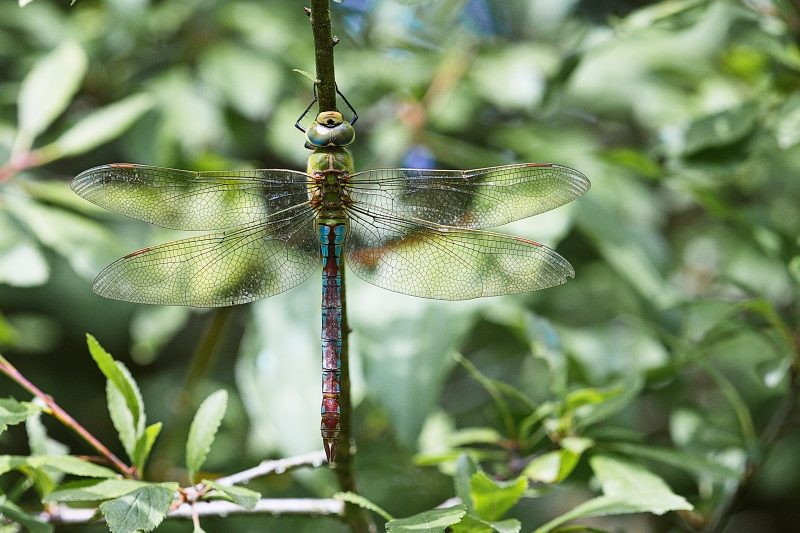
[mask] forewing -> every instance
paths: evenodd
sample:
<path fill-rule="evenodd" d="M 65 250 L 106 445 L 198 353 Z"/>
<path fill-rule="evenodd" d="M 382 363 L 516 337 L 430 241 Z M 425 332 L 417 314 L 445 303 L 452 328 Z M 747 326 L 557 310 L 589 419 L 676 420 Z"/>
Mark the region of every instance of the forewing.
<path fill-rule="evenodd" d="M 351 198 L 365 206 L 375 206 L 399 215 L 420 219 L 437 224 L 467 228 L 485 228 L 494 227 L 551 210 L 578 198 L 590 188 L 590 182 L 582 173 L 567 167 L 546 163 L 529 163 L 463 171 L 453 170 L 391 169 L 371 170 L 354 174 L 352 182 Z"/>
<path fill-rule="evenodd" d="M 104 297 L 140 303 L 213 307 L 241 304 L 283 292 L 303 282 L 315 271 L 319 263 L 319 248 L 314 231 L 314 212 L 308 205 L 302 205 L 262 222 L 240 227 L 224 232 L 189 238 L 152 247 L 131 254 L 114 262 L 99 274 L 93 284 L 94 291 Z"/>
<path fill-rule="evenodd" d="M 263 220 L 268 216 L 307 201 L 309 176 L 304 173 L 287 170 L 263 170 L 198 172 L 128 164 L 113 164 L 98 167 L 82 172 L 72 182 L 72 188 L 78 195 L 108 210 L 168 228 L 188 230 L 203 230 L 226 229 Z"/>
<path fill-rule="evenodd" d="M 574 270 L 564 258 L 545 246 L 522 238 L 484 231 L 443 226 L 419 220 L 397 217 L 388 212 L 376 210 L 368 214 L 357 209 L 350 209 L 350 231 L 345 245 L 347 266 L 362 279 L 382 288 L 414 296 L 446 300 L 459 300 L 532 291 L 564 283 L 568 277 L 574 277 Z"/>

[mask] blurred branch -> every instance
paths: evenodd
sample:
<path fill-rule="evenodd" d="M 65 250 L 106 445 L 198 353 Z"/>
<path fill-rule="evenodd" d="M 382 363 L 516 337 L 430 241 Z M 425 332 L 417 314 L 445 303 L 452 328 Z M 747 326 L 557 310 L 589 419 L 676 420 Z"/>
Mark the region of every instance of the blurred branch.
<path fill-rule="evenodd" d="M 192 506 L 197 516 L 225 516 L 233 514 L 307 515 L 341 515 L 344 508 L 344 503 L 338 500 L 330 499 L 260 499 L 251 511 L 233 503 L 224 501 L 198 502 L 193 505 L 183 504 L 168 513 L 166 518 L 192 518 Z M 103 519 L 98 519 L 98 509 L 77 509 L 62 505 L 57 505 L 48 511 L 38 514 L 39 518 L 50 523 L 69 524 L 102 523 Z"/>
<path fill-rule="evenodd" d="M 51 397 L 40 390 L 28 380 L 8 361 L 0 354 L 0 370 L 14 381 L 33 394 L 44 401 L 48 408 L 47 412 L 76 433 L 108 460 L 117 470 L 127 477 L 139 477 L 136 468 L 128 466 L 117 457 L 87 430 L 58 405 Z"/>
<path fill-rule="evenodd" d="M 332 33 L 331 24 L 329 0 L 311 0 L 311 6 L 310 17 L 314 41 L 316 76 L 318 81 L 317 88 L 318 103 L 320 112 L 336 110 L 336 88 L 333 51 L 334 41 Z"/>
<path fill-rule="evenodd" d="M 266 460 L 262 462 L 257 466 L 231 475 L 214 480 L 221 485 L 231 486 L 231 485 L 248 483 L 250 480 L 267 475 L 274 474 L 281 474 L 300 467 L 306 466 L 319 467 L 327 460 L 324 451 L 320 450 L 315 452 L 288 458 L 276 460 Z"/>

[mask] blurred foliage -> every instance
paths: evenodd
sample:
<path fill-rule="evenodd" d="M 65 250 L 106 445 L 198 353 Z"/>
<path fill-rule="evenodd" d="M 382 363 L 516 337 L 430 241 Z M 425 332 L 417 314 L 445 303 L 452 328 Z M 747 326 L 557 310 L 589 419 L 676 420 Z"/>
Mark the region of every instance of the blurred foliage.
<path fill-rule="evenodd" d="M 414 513 L 460 531 L 507 531 L 557 528 L 567 518 L 614 514 L 579 521 L 597 529 L 635 531 L 795 531 L 800 484 L 800 432 L 797 416 L 800 273 L 800 14 L 787 0 L 591 0 L 347 0 L 333 5 L 338 85 L 360 114 L 354 151 L 357 169 L 398 166 L 476 168 L 516 161 L 550 161 L 578 169 L 593 181 L 588 195 L 560 209 L 501 229 L 557 247 L 578 273 L 568 284 L 536 293 L 466 302 L 435 302 L 389 293 L 348 277 L 358 482 L 363 496 L 383 510 L 395 532 L 419 523 Z M 291 69 L 313 72 L 313 43 L 302 3 L 279 0 L 84 0 L 77 2 L 0 2 L 0 350 L 11 362 L 120 456 L 146 436 L 142 421 L 123 446 L 106 411 L 105 380 L 87 353 L 83 335 L 88 331 L 130 368 L 151 421 L 164 424 L 145 471 L 150 481 L 187 483 L 185 444 L 193 412 L 214 390 L 228 390 L 227 410 L 199 475 L 210 478 L 246 468 L 263 459 L 319 450 L 319 279 L 214 320 L 214 313 L 106 301 L 90 293 L 90 280 L 110 261 L 137 248 L 175 238 L 174 233 L 102 211 L 74 196 L 67 186 L 72 176 L 91 166 L 122 161 L 190 169 L 304 168 L 307 151 L 293 124 L 312 97 L 309 81 Z M 0 405 L 2 453 L 50 456 L 91 453 L 84 443 L 25 401 L 31 397 L 4 378 L 0 395 L 17 397 Z M 337 490 L 332 472 L 317 468 L 251 482 L 265 497 L 328 497 Z M 344 531 L 335 519 L 241 517 L 203 521 L 205 531 Z M 34 490 L 39 462 L 0 477 L 0 513 L 21 523 L 38 504 Z M 455 493 L 465 507 L 429 512 Z M 189 524 L 167 521 L 158 530 L 187 530 Z M 683 509 L 663 516 L 622 514 Z"/>

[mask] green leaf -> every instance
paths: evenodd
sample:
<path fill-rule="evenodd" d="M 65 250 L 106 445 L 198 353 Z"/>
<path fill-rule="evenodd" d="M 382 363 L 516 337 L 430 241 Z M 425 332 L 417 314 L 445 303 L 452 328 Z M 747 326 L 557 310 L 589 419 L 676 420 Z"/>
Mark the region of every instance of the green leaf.
<path fill-rule="evenodd" d="M 719 462 L 692 454 L 668 448 L 663 448 L 627 443 L 618 443 L 605 446 L 610 450 L 626 454 L 650 459 L 670 465 L 703 478 L 710 478 L 716 481 L 724 482 L 739 479 L 742 473 Z"/>
<path fill-rule="evenodd" d="M 509 519 L 501 521 L 488 521 L 466 514 L 460 522 L 451 526 L 453 533 L 489 533 L 493 531 L 500 533 L 518 533 L 521 529 L 521 523 L 515 519 Z"/>
<path fill-rule="evenodd" d="M 82 502 L 100 501 L 119 497 L 150 484 L 142 481 L 123 479 L 106 479 L 102 480 L 90 479 L 67 482 L 61 485 L 44 497 L 42 502 Z"/>
<path fill-rule="evenodd" d="M 172 503 L 178 485 L 174 483 L 164 483 L 144 486 L 115 499 L 100 504 L 100 509 L 113 533 L 133 533 L 140 530 L 144 532 L 148 532 L 154 529 L 162 522 Z"/>
<path fill-rule="evenodd" d="M 190 480 L 194 480 L 195 475 L 203 465 L 220 425 L 226 410 L 228 394 L 226 390 L 218 390 L 205 399 L 199 408 L 192 422 L 186 446 L 186 462 L 189 473 Z"/>
<path fill-rule="evenodd" d="M 564 480 L 574 469 L 584 451 L 594 444 L 591 439 L 568 437 L 561 440 L 560 444 L 562 449 L 543 454 L 533 459 L 523 471 L 523 475 L 534 481 L 549 483 L 558 483 Z"/>
<path fill-rule="evenodd" d="M 87 69 L 88 62 L 86 54 L 76 41 L 67 40 L 38 61 L 22 82 L 18 98 L 18 126 L 19 132 L 16 147 L 18 151 L 27 151 L 35 137 L 46 130 L 55 119 L 64 111 L 79 88 Z"/>
<path fill-rule="evenodd" d="M 758 103 L 747 103 L 736 107 L 708 116 L 699 119 L 691 124 L 686 134 L 684 153 L 690 155 L 707 148 L 723 146 L 731 144 L 742 139 L 752 131 L 758 117 Z"/>
<path fill-rule="evenodd" d="M 158 422 L 147 427 L 146 429 L 139 439 L 136 444 L 133 460 L 138 471 L 143 472 L 154 443 L 162 428 L 162 423 Z"/>
<path fill-rule="evenodd" d="M 47 430 L 41 420 L 41 412 L 38 412 L 28 418 L 25 423 L 28 436 L 29 449 L 32 455 L 50 456 L 65 455 L 69 454 L 69 447 L 49 437 Z"/>
<path fill-rule="evenodd" d="M 0 433 L 4 432 L 9 425 L 15 425 L 25 421 L 30 416 L 40 411 L 38 407 L 31 403 L 27 402 L 20 402 L 13 398 L 9 397 L 10 398 L 0 399 Z"/>
<path fill-rule="evenodd" d="M 52 533 L 54 530 L 53 526 L 30 514 L 23 509 L 13 503 L 4 499 L 0 504 L 0 515 L 4 515 L 8 519 L 21 525 L 30 533 Z"/>
<path fill-rule="evenodd" d="M 479 471 L 474 474 L 470 481 L 470 492 L 476 515 L 482 519 L 490 521 L 500 519 L 508 510 L 514 506 L 524 493 L 528 486 L 528 479 L 522 476 L 505 482 L 494 481 L 483 472 Z"/>
<path fill-rule="evenodd" d="M 45 466 L 50 467 L 60 472 L 80 476 L 89 477 L 108 478 L 115 477 L 117 474 L 113 471 L 105 467 L 97 465 L 74 456 L 16 456 L 4 455 L 0 457 L 0 474 L 25 466 L 33 468 L 41 468 Z"/>
<path fill-rule="evenodd" d="M 133 459 L 137 438 L 133 415 L 128 407 L 122 392 L 109 379 L 106 384 L 107 407 L 113 424 L 118 434 L 119 439 L 123 446 L 129 458 Z"/>
<path fill-rule="evenodd" d="M 671 510 L 690 510 L 694 508 L 682 497 L 673 493 L 664 481 L 641 466 L 606 456 L 597 455 L 591 459 L 590 463 L 602 487 L 604 495 L 587 501 L 540 527 L 533 533 L 545 533 L 570 520 L 587 517 L 649 512 L 659 515 Z"/>
<path fill-rule="evenodd" d="M 65 132 L 52 144 L 42 148 L 43 153 L 51 151 L 58 152 L 58 157 L 72 156 L 84 153 L 119 136 L 125 131 L 146 112 L 154 106 L 154 100 L 149 94 L 136 94 L 96 111 L 85 117 Z"/>
<path fill-rule="evenodd" d="M 260 493 L 243 487 L 222 485 L 212 480 L 203 479 L 202 482 L 216 490 L 220 496 L 246 509 L 251 510 L 255 507 L 261 495 Z"/>
<path fill-rule="evenodd" d="M 358 494 L 351 492 L 339 492 L 333 495 L 333 498 L 339 500 L 351 503 L 372 511 L 381 516 L 388 521 L 394 518 L 387 512 L 376 504 Z"/>
<path fill-rule="evenodd" d="M 98 367 L 105 376 L 118 390 L 122 395 L 133 419 L 133 424 L 137 429 L 137 439 L 144 428 L 144 410 L 140 392 L 130 373 L 122 363 L 115 361 L 109 353 L 105 351 L 96 339 L 91 335 L 87 333 L 87 342 L 90 352 Z"/>
<path fill-rule="evenodd" d="M 456 465 L 456 470 L 454 476 L 454 488 L 456 496 L 460 498 L 468 511 L 471 515 L 475 515 L 475 507 L 472 499 L 470 486 L 472 478 L 479 470 L 479 466 L 473 455 L 466 453 L 462 453 L 457 460 Z"/>
<path fill-rule="evenodd" d="M 437 509 L 423 512 L 408 518 L 390 520 L 386 524 L 386 533 L 443 533 L 447 527 L 459 522 L 466 513 L 466 509 L 464 505 L 459 505 L 444 509 Z"/>

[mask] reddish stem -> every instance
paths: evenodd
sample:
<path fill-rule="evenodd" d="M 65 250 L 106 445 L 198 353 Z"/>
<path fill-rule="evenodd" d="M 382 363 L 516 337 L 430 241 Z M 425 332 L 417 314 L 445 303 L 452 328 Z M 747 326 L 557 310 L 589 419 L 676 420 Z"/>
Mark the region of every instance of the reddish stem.
<path fill-rule="evenodd" d="M 28 380 L 6 359 L 0 356 L 0 370 L 24 388 L 44 401 L 49 409 L 49 413 L 62 423 L 74 431 L 111 463 L 124 475 L 130 477 L 139 477 L 135 467 L 129 467 L 123 462 L 57 404 L 50 396 L 46 394 Z"/>

